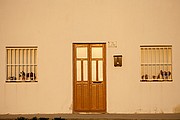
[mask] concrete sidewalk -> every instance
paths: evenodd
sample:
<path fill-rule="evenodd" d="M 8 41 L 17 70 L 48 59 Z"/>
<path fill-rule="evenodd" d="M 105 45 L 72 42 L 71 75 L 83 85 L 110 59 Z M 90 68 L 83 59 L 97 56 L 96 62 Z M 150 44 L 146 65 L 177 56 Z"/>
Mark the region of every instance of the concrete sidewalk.
<path fill-rule="evenodd" d="M 24 117 L 30 119 L 34 118 L 32 117 L 43 118 L 49 118 L 50 120 L 54 118 L 65 118 L 67 120 L 92 120 L 90 119 L 97 120 L 180 120 L 180 113 L 178 114 L 13 114 L 8 114 L 0 115 L 0 120 L 13 120 L 18 118 L 19 117 Z"/>

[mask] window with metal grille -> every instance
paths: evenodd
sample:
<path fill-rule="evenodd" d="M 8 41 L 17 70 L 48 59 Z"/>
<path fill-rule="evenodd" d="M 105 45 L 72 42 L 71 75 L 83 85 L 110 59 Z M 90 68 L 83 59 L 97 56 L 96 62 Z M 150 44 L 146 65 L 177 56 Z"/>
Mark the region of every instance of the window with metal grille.
<path fill-rule="evenodd" d="M 6 66 L 7 74 L 6 78 L 6 82 L 37 82 L 37 46 L 32 46 L 30 47 L 6 47 L 7 62 Z"/>
<path fill-rule="evenodd" d="M 156 81 L 162 82 L 165 81 L 172 81 L 172 45 L 142 45 L 144 46 L 140 46 L 141 52 L 141 80 L 142 82 L 145 81 L 151 82 Z"/>

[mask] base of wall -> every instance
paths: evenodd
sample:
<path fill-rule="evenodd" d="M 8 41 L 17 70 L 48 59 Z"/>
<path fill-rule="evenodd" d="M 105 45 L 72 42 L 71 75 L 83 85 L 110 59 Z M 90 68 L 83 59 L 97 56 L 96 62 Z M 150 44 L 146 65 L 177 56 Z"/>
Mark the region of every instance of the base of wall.
<path fill-rule="evenodd" d="M 30 119 L 34 118 L 32 117 L 43 118 L 47 118 L 51 119 L 56 118 L 64 118 L 68 120 L 70 120 L 77 119 L 75 120 L 82 119 L 80 120 L 89 119 L 96 119 L 100 120 L 102 119 L 111 120 L 116 119 L 121 120 L 136 120 L 134 119 L 142 120 L 146 119 L 151 120 L 180 120 L 180 113 L 172 113 L 170 114 L 1 114 L 0 116 L 0 120 L 13 120 L 19 117 L 24 117 Z"/>

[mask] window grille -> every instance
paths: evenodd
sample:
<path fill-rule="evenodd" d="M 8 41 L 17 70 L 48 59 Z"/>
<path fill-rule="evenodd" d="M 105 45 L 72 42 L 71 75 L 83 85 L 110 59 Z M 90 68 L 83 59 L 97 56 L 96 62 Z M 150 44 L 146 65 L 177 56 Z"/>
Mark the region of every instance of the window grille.
<path fill-rule="evenodd" d="M 35 46 L 31 47 L 6 47 L 7 63 L 6 67 L 7 71 L 7 72 L 6 82 L 37 82 L 37 47 Z"/>
<path fill-rule="evenodd" d="M 141 81 L 150 81 L 148 82 L 159 81 L 161 82 L 166 81 L 172 81 L 172 45 L 157 45 L 155 46 L 140 46 L 141 50 Z"/>

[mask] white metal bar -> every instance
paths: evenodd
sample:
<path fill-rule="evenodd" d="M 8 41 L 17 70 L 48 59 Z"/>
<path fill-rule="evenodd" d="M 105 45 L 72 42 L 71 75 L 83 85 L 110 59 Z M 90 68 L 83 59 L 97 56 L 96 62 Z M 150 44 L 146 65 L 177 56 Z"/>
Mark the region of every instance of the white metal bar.
<path fill-rule="evenodd" d="M 158 74 L 159 76 L 160 68 L 160 64 L 159 66 L 160 61 L 160 57 L 159 53 L 160 51 L 158 47 L 157 49 L 157 66 Z M 160 80 L 160 75 L 159 78 Z"/>
<path fill-rule="evenodd" d="M 147 63 L 149 63 L 149 50 L 147 47 Z M 147 66 L 147 75 L 149 76 L 149 64 Z M 149 77 L 148 77 L 148 78 L 149 78 Z"/>
<path fill-rule="evenodd" d="M 155 61 L 154 60 L 155 64 L 155 74 L 157 80 L 157 75 L 156 64 L 157 66 L 156 61 L 156 48 L 154 48 L 155 58 L 154 57 Z"/>
<path fill-rule="evenodd" d="M 144 63 L 148 62 L 146 60 L 146 47 L 144 50 Z M 145 64 L 144 67 L 144 78 L 145 80 L 146 69 Z"/>
<path fill-rule="evenodd" d="M 145 52 L 143 48 L 141 48 L 143 61 L 144 64 L 145 59 L 144 52 Z M 143 75 L 144 77 L 145 73 L 145 65 L 144 65 L 140 67 L 143 67 L 141 68 L 143 71 L 142 75 L 141 76 L 141 80 Z M 142 65 L 142 62 L 141 63 Z M 143 77 L 143 79 L 144 79 L 144 78 Z"/>
<path fill-rule="evenodd" d="M 18 55 L 19 59 L 19 63 L 18 72 L 20 72 L 20 49 L 18 49 L 19 53 L 19 57 Z M 20 78 L 20 76 L 18 75 L 19 80 Z"/>
<path fill-rule="evenodd" d="M 143 78 L 142 77 L 144 74 L 144 64 L 143 66 L 144 59 L 143 61 L 144 57 L 143 54 L 144 56 L 143 51 L 144 53 L 143 48 L 140 48 L 141 54 L 141 76 L 140 76 L 142 80 Z"/>
<path fill-rule="evenodd" d="M 149 52 L 150 56 L 150 74 L 149 79 L 152 79 L 152 68 L 153 70 L 152 61 L 152 48 L 150 48 L 150 54 Z"/>
<path fill-rule="evenodd" d="M 171 48 L 171 80 L 172 78 L 172 71 L 173 73 L 172 66 L 172 51 L 173 53 L 172 48 L 171 46 L 170 50 Z"/>
<path fill-rule="evenodd" d="M 165 71 L 165 64 L 164 55 L 165 57 L 164 47 L 162 48 L 163 52 L 163 71 Z M 165 78 L 164 73 L 163 75 L 164 80 Z"/>
<path fill-rule="evenodd" d="M 34 70 L 33 79 L 34 81 L 35 79 L 35 72 L 36 74 L 35 70 L 35 66 L 33 65 Z M 34 65 L 35 63 L 35 48 L 34 50 Z"/>
<path fill-rule="evenodd" d="M 151 47 L 155 48 L 166 47 L 172 47 L 172 45 L 142 45 L 139 47 L 145 47 L 146 48 L 150 47 L 153 48 Z"/>
<path fill-rule="evenodd" d="M 11 51 L 11 65 L 12 63 L 12 49 Z M 12 65 L 11 67 L 11 77 L 12 75 Z"/>
<path fill-rule="evenodd" d="M 163 63 L 159 63 L 161 64 L 157 63 L 152 64 L 148 63 L 142 63 L 142 65 L 163 65 Z M 171 65 L 169 62 L 167 65 Z M 13 64 L 12 63 L 12 65 L 13 65 Z"/>
<path fill-rule="evenodd" d="M 168 66 L 169 68 L 168 63 L 168 49 L 167 47 L 165 52 L 166 54 L 166 69 L 168 73 Z M 167 76 L 167 79 L 169 79 L 169 73 Z"/>
<path fill-rule="evenodd" d="M 7 46 L 6 49 L 37 49 L 37 46 L 21 46 L 17 47 L 19 46 L 15 47 Z"/>
<path fill-rule="evenodd" d="M 26 66 L 25 64 L 26 68 L 26 73 L 27 75 L 28 73 L 28 64 L 27 66 L 28 62 L 28 49 L 26 49 Z M 29 79 L 26 74 L 26 79 L 27 80 Z"/>
<path fill-rule="evenodd" d="M 30 64 L 32 65 L 32 49 L 30 49 Z M 30 74 L 32 71 L 32 67 L 31 65 L 30 68 Z"/>
<path fill-rule="evenodd" d="M 23 67 L 22 65 L 23 68 L 22 68 L 24 72 L 24 50 L 23 48 L 22 51 L 22 61 Z"/>
<path fill-rule="evenodd" d="M 32 65 L 37 66 L 37 64 L 6 64 L 10 66 L 10 65 L 14 65 L 17 66 L 19 65 L 24 66 L 22 65 L 26 66 L 27 65 L 32 66 L 34 66 Z M 170 63 L 169 62 L 169 64 L 170 64 Z"/>
<path fill-rule="evenodd" d="M 9 64 L 8 62 L 9 60 L 8 53 L 8 49 L 6 49 L 6 54 L 7 52 L 6 56 L 7 54 L 6 58 L 7 60 L 7 64 Z M 6 67 L 7 74 L 6 72 L 7 78 L 6 78 L 8 81 L 8 65 Z"/>
<path fill-rule="evenodd" d="M 161 61 L 162 61 L 162 54 L 161 56 L 162 52 L 161 54 L 161 48 L 159 48 L 159 73 L 162 68 L 163 64 Z M 162 78 L 162 76 L 159 77 Z"/>
<path fill-rule="evenodd" d="M 14 54 L 15 58 L 15 65 L 16 63 L 16 48 L 15 51 L 15 56 Z M 15 78 L 16 76 L 16 66 L 14 66 L 15 68 Z"/>

